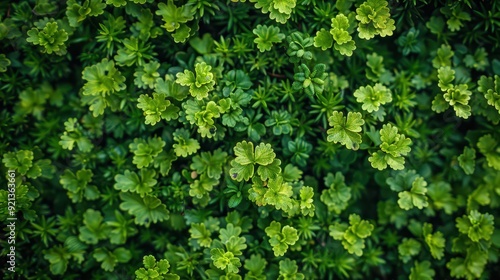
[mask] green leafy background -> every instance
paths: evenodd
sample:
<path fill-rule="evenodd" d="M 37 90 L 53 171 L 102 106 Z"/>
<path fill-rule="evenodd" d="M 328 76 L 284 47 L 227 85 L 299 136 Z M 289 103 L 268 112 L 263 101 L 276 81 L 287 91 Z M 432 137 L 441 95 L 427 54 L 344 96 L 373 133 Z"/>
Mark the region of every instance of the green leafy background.
<path fill-rule="evenodd" d="M 16 274 L 1 268 L 5 279 L 415 279 L 492 279 L 499 274 L 500 218 L 500 5 L 498 1 L 376 0 L 217 0 L 24 0 L 0 2 L 0 139 L 1 163 L 0 220 L 7 224 L 7 169 L 16 171 Z M 5 238 L 0 241 L 2 256 L 7 255 L 9 246 Z"/>

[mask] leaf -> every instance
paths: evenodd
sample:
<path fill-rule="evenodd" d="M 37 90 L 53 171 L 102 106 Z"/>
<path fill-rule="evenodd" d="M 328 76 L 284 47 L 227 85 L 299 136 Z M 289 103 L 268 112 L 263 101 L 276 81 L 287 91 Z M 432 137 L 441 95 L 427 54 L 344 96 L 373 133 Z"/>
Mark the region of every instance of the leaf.
<path fill-rule="evenodd" d="M 279 176 L 275 179 L 269 179 L 268 184 L 268 189 L 264 196 L 265 203 L 272 205 L 278 210 L 288 211 L 292 207 L 292 203 L 291 196 L 293 195 L 292 186 L 285 182 L 283 182 L 282 176 Z"/>
<path fill-rule="evenodd" d="M 415 207 L 419 209 L 423 209 L 423 208 L 428 206 L 427 195 L 426 197 L 427 189 L 427 184 L 423 178 L 424 177 L 417 177 L 413 183 L 410 191 L 403 191 L 398 194 L 399 198 L 398 203 L 401 208 L 405 210 L 409 210 Z"/>
<path fill-rule="evenodd" d="M 462 169 L 464 170 L 465 174 L 470 175 L 474 173 L 475 165 L 475 158 L 476 156 L 475 149 L 467 147 L 465 147 L 462 154 L 458 157 L 459 164 Z"/>
<path fill-rule="evenodd" d="M 203 152 L 199 155 L 194 156 L 192 160 L 193 160 L 192 165 L 191 163 L 190 168 L 196 170 L 198 174 L 206 173 L 208 177 L 216 179 L 220 179 L 222 172 L 222 168 L 225 163 L 226 158 L 228 154 L 220 149 L 215 149 L 212 154 L 209 152 Z"/>
<path fill-rule="evenodd" d="M 327 139 L 329 142 L 340 143 L 346 146 L 346 148 L 356 150 L 362 142 L 360 133 L 362 129 L 362 125 L 364 124 L 361 113 L 357 112 L 348 112 L 347 117 L 344 117 L 343 112 L 334 111 L 327 121 L 329 121 L 329 125 L 333 127 L 333 128 L 327 130 L 328 135 Z"/>
<path fill-rule="evenodd" d="M 399 257 L 404 263 L 407 263 L 412 257 L 416 256 L 420 253 L 421 249 L 421 244 L 416 240 L 412 238 L 404 238 L 402 242 L 398 245 L 398 249 Z"/>
<path fill-rule="evenodd" d="M 139 96 L 138 101 L 137 107 L 144 111 L 145 120 L 145 124 L 155 125 L 157 123 L 162 119 L 167 121 L 174 120 L 178 118 L 178 113 L 180 110 L 177 106 L 173 105 L 170 101 L 165 99 L 166 95 L 154 92 L 152 98 L 147 95 L 143 94 Z"/>
<path fill-rule="evenodd" d="M 226 252 L 223 250 L 219 248 L 215 248 L 210 251 L 210 252 L 213 263 L 216 267 L 224 271 L 227 267 L 227 271 L 231 273 L 238 273 L 239 269 L 240 266 L 241 268 L 241 263 L 239 259 L 240 258 L 235 257 L 232 252 Z"/>
<path fill-rule="evenodd" d="M 254 163 L 265 166 L 270 164 L 273 163 L 274 159 L 276 155 L 273 150 L 270 144 L 268 144 L 260 143 L 259 145 L 255 147 L 255 158 L 253 163 Z"/>
<path fill-rule="evenodd" d="M 260 52 L 270 51 L 274 43 L 280 43 L 285 37 L 285 35 L 281 33 L 279 28 L 275 26 L 268 26 L 259 24 L 252 32 L 258 37 L 254 39 L 254 43 L 256 43 L 258 48 Z M 278 0 L 281 1 L 287 1 L 285 0 Z"/>
<path fill-rule="evenodd" d="M 428 261 L 424 261 L 420 263 L 417 261 L 415 261 L 414 265 L 415 266 L 411 268 L 409 279 L 412 280 L 433 280 L 435 275 L 435 271 L 431 268 L 431 263 Z"/>
<path fill-rule="evenodd" d="M 272 163 L 263 167 L 262 165 L 257 168 L 257 173 L 260 177 L 262 180 L 275 179 L 281 174 L 281 169 L 280 164 L 281 166 L 281 160 L 277 159 L 274 159 Z"/>
<path fill-rule="evenodd" d="M 194 10 L 193 10 L 187 5 L 185 5 L 178 7 L 175 5 L 173 0 L 169 0 L 167 4 L 163 3 L 159 3 L 158 6 L 159 10 L 156 11 L 156 15 L 162 16 L 163 21 L 166 22 L 162 26 L 169 32 L 173 32 L 181 26 L 181 23 L 185 23 L 193 19 L 194 14 Z"/>
<path fill-rule="evenodd" d="M 300 273 L 298 273 L 298 267 L 295 260 L 291 260 L 287 258 L 285 259 L 280 261 L 279 264 L 279 273 L 280 275 L 278 279 L 280 280 L 289 279 L 301 280 L 305 278 L 304 274 Z"/>
<path fill-rule="evenodd" d="M 141 169 L 139 174 L 125 170 L 124 174 L 119 174 L 115 176 L 115 182 L 114 188 L 125 192 L 133 192 L 137 193 L 142 197 L 144 197 L 152 192 L 154 186 L 156 185 L 157 181 L 155 178 L 157 173 L 153 170 L 145 169 Z"/>
<path fill-rule="evenodd" d="M 359 21 L 357 30 L 359 33 L 359 37 L 363 39 L 372 39 L 375 35 L 379 35 L 382 37 L 388 36 L 392 36 L 393 32 L 395 29 L 394 25 L 395 21 L 390 18 L 390 11 L 388 7 L 387 8 L 388 2 L 387 1 L 377 0 L 367 0 L 356 9 L 356 19 Z"/>
<path fill-rule="evenodd" d="M 117 263 L 127 263 L 132 257 L 131 252 L 124 248 L 120 247 L 111 252 L 102 248 L 98 248 L 93 252 L 92 256 L 99 262 L 101 262 L 101 266 L 104 271 L 108 271 L 113 272 Z"/>
<path fill-rule="evenodd" d="M 456 219 L 456 226 L 461 233 L 466 235 L 474 242 L 478 242 L 482 239 L 486 240 L 486 241 L 490 240 L 494 230 L 494 218 L 490 213 L 482 214 L 476 210 L 472 210 L 469 215 L 465 215 Z"/>
<path fill-rule="evenodd" d="M 173 134 L 174 141 L 176 142 L 173 146 L 176 156 L 181 157 L 186 157 L 196 152 L 200 147 L 199 142 L 195 139 L 190 138 L 189 130 L 182 128 L 178 129 L 177 128 Z"/>
<path fill-rule="evenodd" d="M 184 72 L 177 73 L 176 76 L 177 78 L 175 82 L 183 86 L 188 86 L 190 94 L 198 100 L 201 100 L 208 97 L 208 93 L 214 89 L 215 82 L 214 75 L 211 71 L 212 71 L 212 67 L 204 62 L 195 64 L 195 73 L 189 70 L 184 70 Z"/>
<path fill-rule="evenodd" d="M 210 231 L 206 229 L 205 224 L 201 223 L 199 224 L 192 224 L 190 230 L 189 230 L 191 237 L 190 239 L 196 240 L 196 242 L 200 245 L 198 246 L 206 247 L 210 247 L 212 243 L 211 233 Z"/>
<path fill-rule="evenodd" d="M 136 216 L 134 222 L 138 225 L 145 225 L 147 228 L 152 223 L 160 222 L 169 219 L 169 212 L 164 204 L 162 204 L 161 200 L 157 198 L 147 195 L 141 198 L 139 195 L 131 193 L 125 193 L 123 192 L 119 195 L 123 202 L 119 206 L 121 210 L 126 211 L 131 215 Z"/>
<path fill-rule="evenodd" d="M 481 153 L 486 156 L 486 158 L 488 165 L 489 166 L 497 170 L 500 170 L 500 152 L 498 148 L 498 141 L 493 138 L 491 134 L 488 134 L 481 137 L 478 142 L 477 145 Z"/>
<path fill-rule="evenodd" d="M 392 101 L 391 91 L 380 83 L 376 83 L 374 87 L 371 86 L 361 87 L 354 92 L 354 97 L 355 95 L 357 101 L 363 103 L 362 109 L 370 113 L 379 110 L 379 106 L 387 103 Z"/>
<path fill-rule="evenodd" d="M 316 36 L 314 38 L 314 46 L 320 48 L 324 51 L 332 47 L 333 43 L 333 39 L 332 35 L 328 31 L 323 28 L 321 30 L 316 32 Z"/>
<path fill-rule="evenodd" d="M 266 234 L 270 237 L 269 243 L 271 244 L 274 254 L 276 257 L 285 255 L 284 254 L 287 250 L 289 246 L 294 245 L 299 238 L 296 229 L 290 226 L 284 226 L 282 230 L 280 222 L 272 221 L 270 225 L 265 229 Z"/>
<path fill-rule="evenodd" d="M 432 233 L 432 225 L 427 223 L 424 223 L 423 230 L 423 235 L 425 242 L 428 246 L 430 250 L 432 257 L 439 260 L 444 256 L 445 238 L 444 238 L 442 233 L 438 231 L 434 233 Z"/>
<path fill-rule="evenodd" d="M 103 218 L 100 212 L 92 209 L 88 209 L 83 216 L 83 220 L 84 226 L 79 228 L 79 239 L 84 242 L 88 244 L 97 244 L 99 240 L 108 238 L 109 229 L 105 223 L 103 223 Z"/>

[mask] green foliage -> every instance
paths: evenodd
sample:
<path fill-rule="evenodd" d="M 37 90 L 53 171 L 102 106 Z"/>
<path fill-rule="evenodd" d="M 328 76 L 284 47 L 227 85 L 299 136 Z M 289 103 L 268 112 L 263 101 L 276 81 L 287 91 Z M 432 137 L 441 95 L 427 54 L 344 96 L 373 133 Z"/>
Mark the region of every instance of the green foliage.
<path fill-rule="evenodd" d="M 359 132 L 361 132 L 364 121 L 360 112 L 348 112 L 346 117 L 343 116 L 343 112 L 334 111 L 329 119 L 328 118 L 329 123 L 333 128 L 327 130 L 328 135 L 327 140 L 331 142 L 338 143 L 340 142 L 341 144 L 346 146 L 346 148 L 351 149 L 357 150 L 362 141 Z"/>
<path fill-rule="evenodd" d="M 162 152 L 164 145 L 165 147 L 165 142 L 161 138 L 157 137 L 158 138 L 148 138 L 147 141 L 139 138 L 134 139 L 134 142 L 129 145 L 130 149 L 134 155 L 133 159 L 133 163 L 136 164 L 139 169 L 150 166 L 153 162 L 156 157 Z"/>
<path fill-rule="evenodd" d="M 346 209 L 350 200 L 352 196 L 351 192 L 351 188 L 346 185 L 344 181 L 345 179 L 343 175 L 339 172 L 337 172 L 334 177 L 333 173 L 328 173 L 324 180 L 326 185 L 329 188 L 322 191 L 320 198 L 323 203 L 327 206 L 329 211 L 333 211 L 337 214 L 339 214 Z"/>
<path fill-rule="evenodd" d="M 294 81 L 292 85 L 293 89 L 299 91 L 303 90 L 306 94 L 310 96 L 317 95 L 323 92 L 324 88 L 325 80 L 327 76 L 327 73 L 325 73 L 325 64 L 316 64 L 312 71 L 304 64 L 299 65 L 299 72 L 294 73 Z"/>
<path fill-rule="evenodd" d="M 76 174 L 67 169 L 60 177 L 60 182 L 64 189 L 68 190 L 68 197 L 71 199 L 73 203 L 81 202 L 84 196 L 88 200 L 95 200 L 99 198 L 100 193 L 96 185 L 88 185 L 92 180 L 93 174 L 91 170 L 85 169 L 77 170 Z"/>
<path fill-rule="evenodd" d="M 67 52 L 65 43 L 68 39 L 68 33 L 63 29 L 60 30 L 57 22 L 47 22 L 41 29 L 33 28 L 26 33 L 29 37 L 25 40 L 35 45 L 40 45 L 44 49 L 41 51 L 50 54 L 54 53 L 58 55 L 63 55 Z"/>
<path fill-rule="evenodd" d="M 231 163 L 232 168 L 229 171 L 234 179 L 238 181 L 248 180 L 254 176 L 254 166 L 258 164 L 257 173 L 262 180 L 277 178 L 280 173 L 281 173 L 280 160 L 275 158 L 276 156 L 270 144 L 260 143 L 254 150 L 254 146 L 252 142 L 243 141 L 236 144 L 234 148 L 234 152 L 236 157 Z"/>
<path fill-rule="evenodd" d="M 357 30 L 359 33 L 359 37 L 363 39 L 370 39 L 379 34 L 382 37 L 388 36 L 392 36 L 393 32 L 395 29 L 394 25 L 395 21 L 390 18 L 390 10 L 387 6 L 389 2 L 382 0 L 368 0 L 359 6 L 356 10 L 356 19 L 359 21 Z"/>
<path fill-rule="evenodd" d="M 391 91 L 387 88 L 381 84 L 377 83 L 373 87 L 369 85 L 365 87 L 361 87 L 354 92 L 354 96 L 356 97 L 357 102 L 363 102 L 362 109 L 367 111 L 371 113 L 371 112 L 378 111 L 380 106 L 387 103 L 392 101 Z"/>
<path fill-rule="evenodd" d="M 82 93 L 84 96 L 82 100 L 87 104 L 91 104 L 89 109 L 93 112 L 94 117 L 104 114 L 104 110 L 111 105 L 112 100 L 110 94 L 119 92 L 126 88 L 126 84 L 124 83 L 126 79 L 115 67 L 113 61 L 108 61 L 108 59 L 104 59 L 99 63 L 87 67 L 83 70 L 82 77 L 86 81 Z"/>
<path fill-rule="evenodd" d="M 299 238 L 297 234 L 297 230 L 292 227 L 287 225 L 282 228 L 279 222 L 272 221 L 270 225 L 264 229 L 268 237 L 270 237 L 269 242 L 273 249 L 275 257 L 282 256 L 285 254 L 289 247 L 295 244 Z"/>
<path fill-rule="evenodd" d="M 483 93 L 485 98 L 486 98 L 488 105 L 495 107 L 495 108 L 500 114 L 500 77 L 496 75 L 493 77 L 495 78 L 483 76 L 482 75 L 478 82 L 478 88 L 479 92 Z"/>
<path fill-rule="evenodd" d="M 138 102 L 137 107 L 143 110 L 145 118 L 145 123 L 148 124 L 154 125 L 162 120 L 162 119 L 167 121 L 174 120 L 178 118 L 178 113 L 180 109 L 169 101 L 164 94 L 156 93 L 156 92 L 152 94 L 153 98 L 145 94 L 140 95 L 137 100 Z"/>
<path fill-rule="evenodd" d="M 183 86 L 188 86 L 190 94 L 198 100 L 208 97 L 208 93 L 214 89 L 215 82 L 213 73 L 211 71 L 212 67 L 203 62 L 195 64 L 195 73 L 189 70 L 186 70 L 182 73 L 177 73 L 176 78 L 177 76 L 176 83 L 177 83 Z"/>
<path fill-rule="evenodd" d="M 467 119 L 471 114 L 471 108 L 468 104 L 472 92 L 468 90 L 467 84 L 453 85 L 452 82 L 455 78 L 455 71 L 448 66 L 438 68 L 438 75 L 439 81 L 438 85 L 444 93 L 442 99 L 437 97 L 434 100 L 432 104 L 433 106 L 432 108 L 437 112 L 441 112 L 448 108 L 449 105 L 453 106 L 457 116 Z M 438 102 L 443 99 L 448 103 L 443 105 Z"/>
<path fill-rule="evenodd" d="M 298 273 L 298 267 L 296 263 L 296 261 L 293 261 L 287 258 L 279 262 L 279 274 L 280 274 L 278 278 L 280 280 L 290 280 L 288 279 L 300 280 L 304 279 L 304 275 L 302 273 Z"/>
<path fill-rule="evenodd" d="M 263 14 L 269 13 L 269 17 L 279 23 L 283 24 L 287 22 L 290 17 L 292 12 L 296 5 L 296 0 L 250 0 L 250 2 L 255 3 L 255 8 L 261 9 Z"/>
<path fill-rule="evenodd" d="M 258 49 L 262 52 L 269 51 L 275 43 L 279 43 L 285 38 L 285 34 L 279 33 L 280 29 L 278 27 L 257 25 L 253 32 L 257 37 L 254 41 L 257 45 Z"/>
<path fill-rule="evenodd" d="M 157 261 L 155 257 L 151 255 L 143 256 L 143 263 L 144 267 L 140 268 L 135 271 L 136 279 L 160 279 L 177 280 L 181 278 L 178 275 L 173 273 L 169 273 L 170 264 L 168 260 L 164 259 Z"/>
<path fill-rule="evenodd" d="M 355 214 L 351 214 L 349 217 L 349 224 L 335 222 L 334 224 L 329 226 L 329 234 L 336 240 L 340 240 L 343 246 L 350 254 L 354 254 L 358 256 L 363 256 L 363 250 L 365 247 L 365 239 L 371 235 L 374 227 L 370 222 L 361 219 L 359 215 Z"/>
<path fill-rule="evenodd" d="M 433 258 L 440 260 L 444 255 L 445 239 L 442 233 L 438 231 L 434 233 L 432 233 L 433 229 L 432 225 L 427 223 L 423 224 L 422 232 L 424 240 L 428 247 Z"/>
<path fill-rule="evenodd" d="M 481 137 L 478 142 L 477 145 L 480 151 L 486 158 L 488 165 L 489 166 L 497 170 L 500 170 L 500 152 L 498 148 L 499 143 L 498 142 L 491 134 L 488 134 Z"/>
<path fill-rule="evenodd" d="M 395 170 L 400 170 L 404 169 L 405 160 L 403 156 L 407 155 L 411 150 L 410 146 L 412 143 L 411 139 L 405 137 L 405 135 L 398 133 L 398 129 L 390 124 L 385 124 L 380 131 L 380 139 L 382 143 L 380 145 L 380 150 L 372 154 L 368 159 L 371 163 L 372 167 L 376 168 L 380 170 L 386 169 L 388 165 Z"/>
<path fill-rule="evenodd" d="M 497 1 L 279 0 L 164 0 L 22 0 L 0 3 L 0 143 L 1 161 L 0 218 L 7 225 L 15 220 L 15 244 L 7 237 L 0 242 L 4 248 L 16 247 L 15 274 L 2 266 L 2 279 L 225 279 L 244 280 L 289 279 L 491 279 L 500 274 L 498 221 L 500 201 L 500 6 Z"/>
<path fill-rule="evenodd" d="M 489 241 L 494 230 L 494 217 L 488 213 L 484 214 L 479 213 L 477 210 L 472 210 L 469 215 L 465 215 L 456 219 L 456 225 L 458 229 L 461 233 L 466 235 L 474 242 L 478 242 L 482 239 Z"/>
<path fill-rule="evenodd" d="M 115 182 L 114 188 L 121 191 L 128 192 L 138 193 L 142 197 L 152 192 L 152 188 L 156 185 L 157 181 L 155 178 L 156 174 L 154 170 L 145 169 L 141 169 L 139 174 L 125 170 L 124 174 L 119 174 L 115 176 Z"/>

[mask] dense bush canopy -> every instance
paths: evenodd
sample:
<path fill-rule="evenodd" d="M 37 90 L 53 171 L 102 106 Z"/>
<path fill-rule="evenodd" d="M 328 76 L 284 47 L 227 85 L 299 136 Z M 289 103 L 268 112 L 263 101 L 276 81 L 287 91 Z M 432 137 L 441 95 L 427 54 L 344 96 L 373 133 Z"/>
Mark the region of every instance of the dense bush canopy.
<path fill-rule="evenodd" d="M 500 274 L 500 211 L 500 1 L 442 0 L 220 0 L 24 0 L 0 2 L 0 141 L 1 161 L 0 218 L 5 237 L 0 242 L 3 257 L 15 250 L 15 266 L 2 264 L 4 279 L 172 279 L 492 279 Z M 15 230 L 6 226 L 16 217 Z"/>

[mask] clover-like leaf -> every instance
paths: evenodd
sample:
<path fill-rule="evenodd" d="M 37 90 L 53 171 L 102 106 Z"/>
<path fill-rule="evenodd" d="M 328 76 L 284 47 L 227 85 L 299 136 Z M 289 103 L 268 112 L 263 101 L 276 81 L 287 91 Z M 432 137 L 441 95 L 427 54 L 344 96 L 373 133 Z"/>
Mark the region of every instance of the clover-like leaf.
<path fill-rule="evenodd" d="M 280 43 L 285 37 L 285 35 L 281 33 L 279 27 L 262 25 L 259 24 L 252 32 L 257 36 L 254 40 L 260 52 L 270 51 L 274 43 Z"/>
<path fill-rule="evenodd" d="M 341 144 L 346 146 L 346 148 L 356 150 L 362 142 L 360 133 L 362 129 L 362 125 L 364 124 L 361 113 L 357 112 L 348 112 L 346 117 L 344 117 L 343 112 L 334 111 L 328 119 L 330 126 L 334 127 L 327 130 L 328 135 L 327 140 L 331 142 L 338 143 L 340 142 Z"/>

